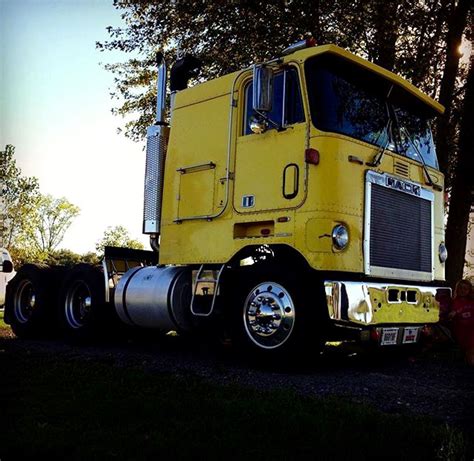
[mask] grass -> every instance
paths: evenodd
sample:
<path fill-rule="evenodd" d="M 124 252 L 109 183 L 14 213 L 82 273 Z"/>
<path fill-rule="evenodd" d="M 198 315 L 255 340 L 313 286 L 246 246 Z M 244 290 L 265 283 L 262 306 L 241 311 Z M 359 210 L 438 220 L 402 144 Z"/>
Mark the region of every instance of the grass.
<path fill-rule="evenodd" d="M 458 460 L 464 458 L 465 442 L 461 432 L 428 419 L 406 415 L 389 415 L 365 406 L 348 403 L 339 399 L 313 399 L 282 391 L 262 392 L 232 385 L 224 386 L 212 385 L 194 377 L 173 377 L 132 369 L 121 369 L 106 363 L 90 363 L 31 354 L 2 351 L 0 355 L 0 367 L 2 371 L 0 404 L 3 427 L 0 431 L 0 459 L 4 461 L 18 459 L 120 460 L 161 459 L 349 459 L 354 460 L 375 458 L 430 460 Z"/>

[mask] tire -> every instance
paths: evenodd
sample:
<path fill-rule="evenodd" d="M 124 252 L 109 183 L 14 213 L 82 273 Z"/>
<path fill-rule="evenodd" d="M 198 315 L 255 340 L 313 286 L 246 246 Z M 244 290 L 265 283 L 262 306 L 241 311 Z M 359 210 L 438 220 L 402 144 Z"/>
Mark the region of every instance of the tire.
<path fill-rule="evenodd" d="M 7 293 L 5 311 L 5 317 L 6 323 L 9 323 L 15 335 L 21 338 L 35 338 L 48 336 L 54 328 L 54 311 L 55 297 L 51 285 L 51 271 L 47 266 L 34 264 L 26 264 L 20 268 L 16 275 L 7 285 Z"/>
<path fill-rule="evenodd" d="M 283 269 L 275 269 L 267 267 L 264 271 L 252 271 L 247 275 L 242 275 L 237 278 L 233 296 L 235 301 L 232 319 L 233 341 L 247 353 L 256 358 L 275 359 L 285 366 L 291 364 L 282 360 L 290 360 L 292 365 L 308 360 L 308 354 L 316 360 L 322 347 L 322 326 L 317 317 L 318 304 L 308 289 L 307 277 L 300 274 L 300 280 L 294 275 L 286 273 Z"/>
<path fill-rule="evenodd" d="M 102 332 L 107 320 L 107 314 L 108 310 L 105 301 L 105 285 L 103 273 L 101 268 L 87 264 L 78 264 L 66 273 L 59 294 L 57 318 L 63 335 L 66 339 L 77 340 L 81 341 L 97 337 Z"/>

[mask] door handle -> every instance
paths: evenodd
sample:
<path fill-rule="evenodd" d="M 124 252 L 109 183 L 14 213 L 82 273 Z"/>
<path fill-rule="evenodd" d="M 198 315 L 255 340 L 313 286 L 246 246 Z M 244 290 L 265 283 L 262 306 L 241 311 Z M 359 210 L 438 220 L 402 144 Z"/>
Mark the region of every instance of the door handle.
<path fill-rule="evenodd" d="M 299 168 L 297 164 L 293 163 L 286 165 L 283 171 L 283 178 L 282 191 L 283 197 L 289 200 L 294 198 L 298 195 L 299 187 Z"/>

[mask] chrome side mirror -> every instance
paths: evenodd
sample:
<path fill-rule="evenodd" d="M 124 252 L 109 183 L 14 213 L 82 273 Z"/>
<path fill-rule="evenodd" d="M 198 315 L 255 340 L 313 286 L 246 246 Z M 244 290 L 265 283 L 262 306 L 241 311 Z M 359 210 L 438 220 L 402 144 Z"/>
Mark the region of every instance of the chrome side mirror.
<path fill-rule="evenodd" d="M 264 133 L 268 128 L 268 124 L 266 120 L 262 117 L 260 116 L 252 115 L 249 120 L 249 125 L 252 132 L 258 134 Z"/>
<path fill-rule="evenodd" d="M 253 66 L 253 96 L 252 107 L 254 111 L 263 112 L 270 112 L 272 108 L 273 82 L 273 69 L 262 64 L 258 64 Z"/>

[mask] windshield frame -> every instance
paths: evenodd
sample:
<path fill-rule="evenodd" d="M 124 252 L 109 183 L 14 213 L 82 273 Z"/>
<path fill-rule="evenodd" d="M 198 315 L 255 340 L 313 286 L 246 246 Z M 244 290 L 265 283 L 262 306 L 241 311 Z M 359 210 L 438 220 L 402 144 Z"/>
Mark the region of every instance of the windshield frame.
<path fill-rule="evenodd" d="M 326 53 L 308 58 L 305 62 L 304 69 L 308 95 L 309 111 L 313 126 L 320 131 L 339 134 L 380 149 L 387 145 L 387 151 L 421 164 L 425 163 L 429 167 L 439 170 L 439 166 L 430 123 L 436 114 L 434 109 L 401 86 L 368 68 L 331 53 Z M 331 121 L 328 100 L 341 106 L 348 101 L 342 101 L 334 86 L 334 82 L 341 82 L 354 90 L 354 94 L 362 94 L 366 100 L 355 97 L 348 102 L 353 105 L 342 109 L 342 119 L 347 118 L 348 108 L 359 114 L 357 104 L 370 102 L 374 104 L 374 116 L 380 118 L 373 123 L 381 130 L 368 132 L 372 138 L 355 135 L 357 127 L 349 119 L 337 122 Z M 420 136 L 412 133 L 407 123 L 399 125 L 400 113 L 407 119 L 411 118 L 420 124 Z M 392 118 L 392 134 L 383 129 Z M 384 114 L 387 103 L 390 107 L 389 114 Z M 350 129 L 336 129 L 336 123 L 339 127 L 350 126 Z M 426 142 L 426 148 L 420 147 L 420 142 Z M 411 140 L 406 139 L 406 131 L 410 134 Z M 337 110 L 331 105 L 332 113 Z M 324 71 L 327 76 L 321 76 Z M 418 145 L 414 148 L 413 143 Z"/>

